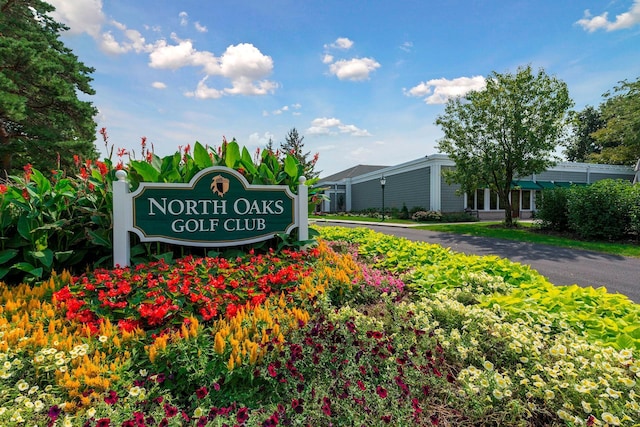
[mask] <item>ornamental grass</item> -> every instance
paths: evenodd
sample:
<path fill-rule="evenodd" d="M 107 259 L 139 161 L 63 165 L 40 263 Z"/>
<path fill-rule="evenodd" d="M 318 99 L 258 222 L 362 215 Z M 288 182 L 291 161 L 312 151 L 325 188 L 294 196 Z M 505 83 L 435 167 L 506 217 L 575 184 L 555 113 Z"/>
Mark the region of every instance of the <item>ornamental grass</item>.
<path fill-rule="evenodd" d="M 639 422 L 640 366 L 632 327 L 638 305 L 599 290 L 555 288 L 528 267 L 492 258 L 470 258 L 433 245 L 415 243 L 362 230 L 324 228 L 318 246 L 304 250 L 246 254 L 232 259 L 186 257 L 171 263 L 159 261 L 128 268 L 98 269 L 76 277 L 64 272 L 41 283 L 0 288 L 0 426 L 326 426 L 415 426 L 424 425 L 461 426 L 633 426 Z M 598 312 L 607 329 L 584 319 L 594 306 L 617 303 L 609 314 Z M 548 295 L 565 295 L 550 306 Z M 611 324 L 620 325 L 614 337 Z"/>

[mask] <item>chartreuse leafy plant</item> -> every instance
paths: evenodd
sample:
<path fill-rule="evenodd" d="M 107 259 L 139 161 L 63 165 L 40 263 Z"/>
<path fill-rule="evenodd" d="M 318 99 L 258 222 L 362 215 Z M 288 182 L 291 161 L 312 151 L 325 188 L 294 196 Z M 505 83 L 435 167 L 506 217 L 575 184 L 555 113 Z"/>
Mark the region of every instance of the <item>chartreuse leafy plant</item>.
<path fill-rule="evenodd" d="M 334 240 L 344 240 L 359 245 L 359 255 L 373 262 L 375 266 L 395 272 L 419 295 L 428 296 L 444 289 L 467 289 L 461 297 L 490 306 L 495 305 L 517 317 L 525 313 L 541 318 L 555 314 L 561 314 L 577 333 L 586 334 L 590 339 L 610 345 L 619 350 L 630 348 L 640 350 L 640 306 L 621 294 L 609 294 L 605 288 L 570 286 L 555 286 L 530 267 L 493 256 L 484 257 L 461 254 L 441 247 L 381 234 L 368 229 L 349 229 L 334 227 L 321 227 L 321 233 L 324 238 Z M 488 281 L 492 284 L 487 295 L 480 294 L 469 276 L 474 274 L 482 274 L 496 279 Z"/>

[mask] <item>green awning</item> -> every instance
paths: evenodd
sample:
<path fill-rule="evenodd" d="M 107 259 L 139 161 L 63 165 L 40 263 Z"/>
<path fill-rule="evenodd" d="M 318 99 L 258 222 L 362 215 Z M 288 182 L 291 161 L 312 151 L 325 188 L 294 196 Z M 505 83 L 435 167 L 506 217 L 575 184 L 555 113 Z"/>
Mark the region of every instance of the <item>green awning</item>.
<path fill-rule="evenodd" d="M 522 190 L 541 190 L 541 188 L 537 183 L 533 181 L 521 180 L 513 180 L 512 183 L 511 187 L 514 188 L 518 188 Z"/>
<path fill-rule="evenodd" d="M 551 189 L 556 188 L 556 186 L 553 182 L 549 181 L 536 181 L 536 182 L 541 188 L 546 189 Z"/>
<path fill-rule="evenodd" d="M 569 182 L 557 182 L 557 181 L 553 183 L 558 187 L 567 188 L 569 188 L 572 184 Z"/>

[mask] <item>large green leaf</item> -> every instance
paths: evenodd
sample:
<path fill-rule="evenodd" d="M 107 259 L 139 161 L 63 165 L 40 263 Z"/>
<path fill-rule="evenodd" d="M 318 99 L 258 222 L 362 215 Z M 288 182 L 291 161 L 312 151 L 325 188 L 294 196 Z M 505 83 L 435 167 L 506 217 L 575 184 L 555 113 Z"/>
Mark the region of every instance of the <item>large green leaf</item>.
<path fill-rule="evenodd" d="M 17 255 L 19 251 L 15 249 L 6 249 L 1 251 L 0 252 L 0 264 L 4 264 L 5 263 L 16 256 Z"/>
<path fill-rule="evenodd" d="M 47 248 L 39 251 L 30 251 L 29 253 L 42 264 L 48 268 L 50 268 L 53 262 L 53 257 L 54 255 L 52 250 Z"/>
<path fill-rule="evenodd" d="M 241 155 L 238 143 L 234 141 L 232 141 L 227 144 L 226 148 L 225 165 L 230 168 L 235 168 L 237 164 L 241 159 Z"/>
<path fill-rule="evenodd" d="M 211 158 L 207 149 L 200 143 L 196 140 L 194 147 L 194 151 L 193 158 L 195 163 L 200 169 L 204 169 L 213 165 L 213 162 Z"/>
<path fill-rule="evenodd" d="M 294 179 L 298 177 L 298 163 L 299 163 L 296 158 L 290 155 L 287 155 L 284 160 L 284 170 L 286 174 L 290 177 Z"/>
<path fill-rule="evenodd" d="M 25 272 L 28 273 L 37 278 L 41 277 L 43 272 L 43 268 L 37 268 L 31 264 L 27 262 L 21 262 L 13 265 L 12 268 L 14 268 Z"/>
<path fill-rule="evenodd" d="M 31 241 L 32 237 L 31 233 L 32 231 L 32 221 L 30 221 L 28 217 L 23 215 L 19 218 L 17 228 L 18 232 L 22 238 L 26 240 Z"/>
<path fill-rule="evenodd" d="M 157 182 L 159 176 L 159 172 L 150 164 L 145 161 L 138 161 L 132 160 L 129 165 L 131 169 L 135 170 L 135 172 L 141 176 L 144 182 Z"/>

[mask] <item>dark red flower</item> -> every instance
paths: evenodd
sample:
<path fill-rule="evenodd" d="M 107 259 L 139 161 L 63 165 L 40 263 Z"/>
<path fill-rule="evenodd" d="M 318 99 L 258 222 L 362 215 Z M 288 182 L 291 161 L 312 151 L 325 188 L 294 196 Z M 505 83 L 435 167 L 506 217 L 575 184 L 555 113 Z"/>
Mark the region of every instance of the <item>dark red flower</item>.
<path fill-rule="evenodd" d="M 134 420 L 130 419 L 129 420 L 125 420 L 121 425 L 121 427 L 136 427 L 136 423 Z"/>
<path fill-rule="evenodd" d="M 195 392 L 198 399 L 202 399 L 208 395 L 208 389 L 204 386 L 203 386 L 199 388 Z"/>
<path fill-rule="evenodd" d="M 434 414 L 430 416 L 430 420 L 432 425 L 438 425 L 439 423 L 439 419 L 437 415 Z"/>
<path fill-rule="evenodd" d="M 325 415 L 329 417 L 331 416 L 331 402 L 329 398 L 327 397 L 323 397 L 323 401 L 322 410 Z"/>
<path fill-rule="evenodd" d="M 277 372 L 276 369 L 273 364 L 269 364 L 268 367 L 268 372 L 271 377 L 275 377 L 277 376 Z"/>
<path fill-rule="evenodd" d="M 52 406 L 51 406 L 48 412 L 49 419 L 50 417 L 52 421 L 58 420 L 57 419 L 61 413 L 61 409 L 59 406 L 55 405 L 54 405 Z"/>
<path fill-rule="evenodd" d="M 294 399 L 296 398 L 292 399 L 291 406 L 294 411 L 295 412 L 299 414 L 303 412 L 304 411 L 303 404 L 303 399 Z"/>
<path fill-rule="evenodd" d="M 387 424 L 391 422 L 391 415 L 384 415 L 380 417 L 381 420 Z"/>
<path fill-rule="evenodd" d="M 102 419 L 98 419 L 96 423 L 96 427 L 109 427 L 111 422 L 109 418 L 100 418 Z"/>
<path fill-rule="evenodd" d="M 118 396 L 116 392 L 112 390 L 108 392 L 108 395 L 104 398 L 104 402 L 108 404 L 108 405 L 112 405 L 116 403 L 118 400 Z"/>
<path fill-rule="evenodd" d="M 249 417 L 248 413 L 248 409 L 247 407 L 243 407 L 238 410 L 236 417 L 237 423 L 241 424 L 245 423 L 248 419 Z"/>
<path fill-rule="evenodd" d="M 387 397 L 387 391 L 384 387 L 380 386 L 377 386 L 376 388 L 376 392 L 379 396 L 379 397 L 383 399 Z"/>
<path fill-rule="evenodd" d="M 172 406 L 168 404 L 164 404 L 164 409 L 166 416 L 170 418 L 174 416 L 178 413 L 178 411 L 177 407 Z"/>

